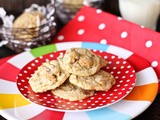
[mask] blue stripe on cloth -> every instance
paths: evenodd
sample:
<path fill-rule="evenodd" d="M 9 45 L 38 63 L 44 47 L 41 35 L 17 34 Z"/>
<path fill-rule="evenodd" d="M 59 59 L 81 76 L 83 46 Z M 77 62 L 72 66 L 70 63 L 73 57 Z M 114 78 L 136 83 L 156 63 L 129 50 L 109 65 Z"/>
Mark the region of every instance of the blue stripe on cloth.
<path fill-rule="evenodd" d="M 130 120 L 131 118 L 131 116 L 124 114 L 118 112 L 110 109 L 106 107 L 104 108 L 99 109 L 86 112 L 86 113 L 90 119 L 91 120 Z"/>
<path fill-rule="evenodd" d="M 105 44 L 96 43 L 92 42 L 82 42 L 82 48 L 86 48 L 99 50 L 106 51 L 108 49 L 109 45 Z"/>

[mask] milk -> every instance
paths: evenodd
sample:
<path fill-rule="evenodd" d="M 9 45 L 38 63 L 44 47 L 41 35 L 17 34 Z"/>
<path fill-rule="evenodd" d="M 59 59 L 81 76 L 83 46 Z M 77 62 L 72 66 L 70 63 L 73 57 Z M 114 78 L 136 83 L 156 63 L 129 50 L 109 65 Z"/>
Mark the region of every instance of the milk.
<path fill-rule="evenodd" d="M 119 0 L 119 6 L 122 17 L 127 20 L 135 23 L 152 29 L 155 30 L 156 28 L 157 21 L 160 14 L 160 0 Z"/>

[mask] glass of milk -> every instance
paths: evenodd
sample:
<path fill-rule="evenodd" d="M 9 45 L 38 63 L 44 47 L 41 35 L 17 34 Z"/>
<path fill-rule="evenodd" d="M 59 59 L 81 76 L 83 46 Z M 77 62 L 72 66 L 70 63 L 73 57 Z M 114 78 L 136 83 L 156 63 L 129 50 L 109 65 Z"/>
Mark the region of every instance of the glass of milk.
<path fill-rule="evenodd" d="M 154 30 L 156 29 L 157 21 L 160 14 L 160 0 L 119 0 L 119 6 L 122 17 L 127 20 L 135 23 L 146 27 Z"/>

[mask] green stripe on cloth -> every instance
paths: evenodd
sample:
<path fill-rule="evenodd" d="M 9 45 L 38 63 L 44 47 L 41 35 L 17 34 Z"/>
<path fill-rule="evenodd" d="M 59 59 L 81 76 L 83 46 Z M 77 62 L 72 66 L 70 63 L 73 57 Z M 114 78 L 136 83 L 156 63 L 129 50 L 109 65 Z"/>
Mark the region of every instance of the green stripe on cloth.
<path fill-rule="evenodd" d="M 36 58 L 45 54 L 50 53 L 54 51 L 57 51 L 56 45 L 54 44 L 49 44 L 51 45 L 44 46 L 37 48 L 35 48 L 30 51 L 32 55 Z"/>

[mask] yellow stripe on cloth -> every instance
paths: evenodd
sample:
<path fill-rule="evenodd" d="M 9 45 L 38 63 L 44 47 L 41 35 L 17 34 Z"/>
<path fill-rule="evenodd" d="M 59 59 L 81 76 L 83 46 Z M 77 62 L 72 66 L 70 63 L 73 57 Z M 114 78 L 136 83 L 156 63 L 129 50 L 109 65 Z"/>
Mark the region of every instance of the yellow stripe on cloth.
<path fill-rule="evenodd" d="M 141 101 L 145 100 L 143 101 L 148 101 L 152 102 L 154 99 L 157 93 L 158 89 L 158 84 L 156 83 L 151 84 L 143 85 L 139 86 L 135 86 L 135 87 L 132 91 L 128 96 L 123 99 L 128 100 L 143 100 Z"/>
<path fill-rule="evenodd" d="M 30 104 L 32 104 L 24 98 L 23 97 L 22 95 L 18 94 L 0 94 L 0 110 L 10 108 L 19 107 L 24 106 Z"/>

